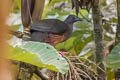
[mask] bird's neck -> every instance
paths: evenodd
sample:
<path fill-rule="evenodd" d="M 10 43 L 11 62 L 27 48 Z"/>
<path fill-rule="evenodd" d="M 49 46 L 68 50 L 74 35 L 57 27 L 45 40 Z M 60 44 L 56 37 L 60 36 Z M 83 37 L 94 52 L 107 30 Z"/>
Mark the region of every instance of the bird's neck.
<path fill-rule="evenodd" d="M 67 18 L 64 22 L 67 24 L 69 24 L 73 25 L 74 22 L 68 19 Z"/>
<path fill-rule="evenodd" d="M 73 29 L 73 22 L 72 22 L 65 20 L 64 22 L 68 25 L 71 30 Z"/>

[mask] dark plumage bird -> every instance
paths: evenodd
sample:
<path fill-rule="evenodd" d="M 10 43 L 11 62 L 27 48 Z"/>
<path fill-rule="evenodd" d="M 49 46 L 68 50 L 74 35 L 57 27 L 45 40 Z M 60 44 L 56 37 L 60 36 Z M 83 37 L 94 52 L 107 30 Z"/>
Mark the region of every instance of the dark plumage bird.
<path fill-rule="evenodd" d="M 55 46 L 57 44 L 66 40 L 71 36 L 73 28 L 73 23 L 75 23 L 77 21 L 81 21 L 83 20 L 78 17 L 74 15 L 70 15 L 64 20 L 66 21 L 61 21 L 57 19 L 47 19 L 41 20 L 35 23 L 31 24 L 30 29 L 31 35 L 31 39 L 32 41 L 45 42 L 50 44 L 51 45 Z"/>

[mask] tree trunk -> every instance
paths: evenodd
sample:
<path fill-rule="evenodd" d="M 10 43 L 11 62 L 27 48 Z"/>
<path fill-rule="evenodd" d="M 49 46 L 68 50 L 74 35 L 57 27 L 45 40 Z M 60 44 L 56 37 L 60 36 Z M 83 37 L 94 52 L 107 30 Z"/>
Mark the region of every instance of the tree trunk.
<path fill-rule="evenodd" d="M 118 19 L 116 31 L 117 31 L 116 34 L 116 40 L 115 44 L 118 44 L 120 41 L 120 0 L 117 0 L 117 13 Z M 115 72 L 115 80 L 120 80 L 120 69 L 116 69 Z"/>
<path fill-rule="evenodd" d="M 101 17 L 101 13 L 99 5 L 99 0 L 94 0 L 94 3 L 92 9 L 93 20 L 94 26 L 94 37 L 96 49 L 95 53 L 96 63 L 100 68 L 101 66 L 101 70 L 102 68 L 105 72 L 105 68 L 103 63 L 102 62 L 104 58 L 104 54 L 105 56 L 104 52 L 103 39 L 102 23 Z M 99 80 L 106 80 L 106 73 L 102 71 L 98 68 L 97 67 L 98 79 Z"/>
<path fill-rule="evenodd" d="M 29 26 L 33 23 L 38 21 L 41 20 L 42 15 L 44 8 L 45 0 L 21 0 L 21 11 L 22 23 L 24 27 L 28 27 Z"/>

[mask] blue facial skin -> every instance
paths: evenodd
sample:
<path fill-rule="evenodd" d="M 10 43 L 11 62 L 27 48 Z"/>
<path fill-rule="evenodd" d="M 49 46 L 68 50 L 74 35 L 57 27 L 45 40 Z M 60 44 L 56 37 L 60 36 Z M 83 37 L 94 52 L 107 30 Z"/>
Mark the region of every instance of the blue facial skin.
<path fill-rule="evenodd" d="M 76 16 L 72 18 L 76 21 L 82 21 L 82 19 Z"/>

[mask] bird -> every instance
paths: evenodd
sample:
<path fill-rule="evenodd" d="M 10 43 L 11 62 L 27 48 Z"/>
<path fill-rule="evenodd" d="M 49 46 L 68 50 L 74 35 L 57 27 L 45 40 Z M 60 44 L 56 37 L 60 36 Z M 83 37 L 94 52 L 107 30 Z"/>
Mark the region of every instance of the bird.
<path fill-rule="evenodd" d="M 44 42 L 49 44 L 53 46 L 56 46 L 57 44 L 62 42 L 68 39 L 72 34 L 73 28 L 73 24 L 78 21 L 82 21 L 82 19 L 77 16 L 73 15 L 70 15 L 63 21 L 56 19 L 44 19 L 34 23 L 30 25 L 30 29 L 31 39 L 29 40 L 33 41 Z"/>
<path fill-rule="evenodd" d="M 47 43 L 55 47 L 56 45 L 68 39 L 69 39 L 69 38 L 72 34 L 73 28 L 73 24 L 78 21 L 82 21 L 82 19 L 77 16 L 73 15 L 69 15 L 64 21 L 61 21 L 57 19 L 46 19 L 40 20 L 37 22 L 35 22 L 29 26 L 29 30 L 27 31 L 31 31 L 30 32 L 29 36 L 27 32 L 26 37 L 25 35 L 24 37 L 25 33 L 23 35 L 23 33 L 21 34 L 20 32 L 16 32 L 12 30 L 9 32 L 19 38 L 21 38 L 26 41 L 34 41 Z M 58 51 L 59 53 L 63 55 L 68 53 L 62 51 Z"/>

